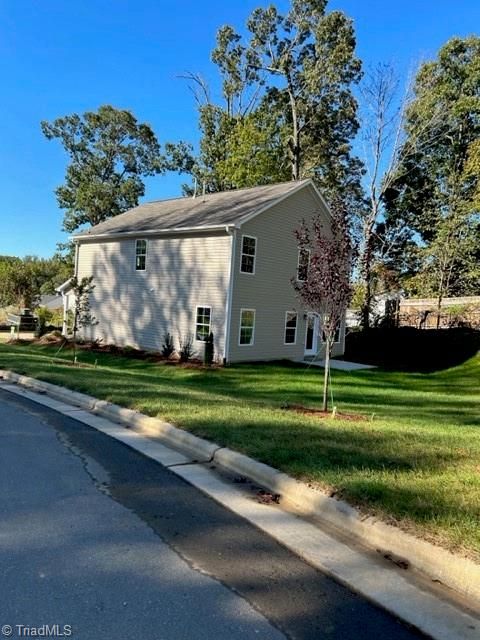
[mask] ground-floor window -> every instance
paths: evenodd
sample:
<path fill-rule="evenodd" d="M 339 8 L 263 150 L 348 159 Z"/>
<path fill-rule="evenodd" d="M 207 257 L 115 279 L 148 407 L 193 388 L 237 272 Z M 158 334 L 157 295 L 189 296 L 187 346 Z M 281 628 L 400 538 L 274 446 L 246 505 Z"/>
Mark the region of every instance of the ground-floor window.
<path fill-rule="evenodd" d="M 296 344 L 297 320 L 297 313 L 292 311 L 287 311 L 285 315 L 285 327 L 284 344 Z"/>
<path fill-rule="evenodd" d="M 196 340 L 201 341 L 205 341 L 210 333 L 211 321 L 211 308 L 206 306 L 198 306 L 196 309 L 196 321 L 195 336 Z"/>
<path fill-rule="evenodd" d="M 239 342 L 240 345 L 252 345 L 254 340 L 255 316 L 255 309 L 241 309 L 240 314 L 240 319 Z"/>

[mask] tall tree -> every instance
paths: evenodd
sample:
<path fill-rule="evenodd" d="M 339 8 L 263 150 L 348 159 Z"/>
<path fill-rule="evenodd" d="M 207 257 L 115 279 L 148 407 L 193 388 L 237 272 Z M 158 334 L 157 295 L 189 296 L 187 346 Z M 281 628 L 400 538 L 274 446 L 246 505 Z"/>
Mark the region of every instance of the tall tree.
<path fill-rule="evenodd" d="M 63 225 L 65 231 L 72 232 L 85 224 L 95 225 L 138 204 L 138 200 L 144 193 L 143 177 L 165 171 L 166 162 L 160 151 L 160 147 L 155 135 L 149 125 L 138 122 L 131 112 L 104 105 L 95 112 L 87 112 L 82 115 L 75 114 L 56 119 L 52 122 L 43 121 L 40 126 L 47 139 L 59 139 L 70 159 L 66 172 L 65 183 L 55 190 L 59 207 L 66 210 Z"/>
<path fill-rule="evenodd" d="M 363 297 L 361 305 L 361 323 L 364 328 L 369 328 L 372 301 L 379 275 L 388 275 L 389 283 L 399 285 L 399 279 L 413 263 L 413 231 L 404 225 L 402 220 L 390 215 L 385 208 L 385 196 L 400 177 L 410 170 L 417 151 L 417 143 L 420 138 L 426 151 L 435 140 L 438 124 L 443 117 L 439 108 L 433 110 L 429 117 L 412 125 L 408 139 L 404 133 L 407 115 L 412 98 L 411 86 L 407 86 L 404 96 L 399 96 L 399 79 L 391 64 L 379 64 L 367 72 L 361 86 L 361 119 L 362 125 L 363 159 L 366 170 L 364 181 L 366 196 L 365 206 L 360 210 L 359 223 L 359 274 Z"/>
<path fill-rule="evenodd" d="M 345 200 L 358 201 L 361 194 L 360 177 L 362 164 L 352 154 L 351 143 L 358 129 L 357 106 L 351 87 L 360 80 L 361 64 L 355 54 L 355 39 L 352 22 L 341 11 L 325 12 L 326 0 L 292 0 L 290 10 L 282 16 L 275 6 L 254 9 L 247 22 L 248 35 L 243 39 L 231 26 L 222 27 L 217 34 L 217 45 L 211 56 L 221 75 L 225 106 L 212 107 L 207 91 L 202 91 L 204 103 L 209 106 L 208 119 L 218 126 L 202 126 L 202 142 L 198 165 L 213 165 L 207 151 L 214 151 L 215 161 L 227 159 L 233 172 L 232 186 L 237 186 L 238 169 L 243 157 L 258 158 L 264 146 L 258 143 L 258 136 L 253 135 L 250 149 L 246 149 L 250 138 L 244 135 L 245 129 L 252 126 L 251 115 L 256 114 L 257 131 L 264 133 L 276 127 L 276 135 L 270 136 L 272 156 L 276 158 L 279 172 L 267 171 L 268 181 L 314 177 L 327 196 L 341 193 Z M 229 138 L 233 141 L 233 151 L 226 146 Z M 201 121 L 207 117 L 205 109 L 201 114 Z M 241 148 L 239 157 L 234 153 Z"/>
<path fill-rule="evenodd" d="M 296 232 L 299 250 L 309 255 L 308 267 L 302 280 L 293 279 L 292 283 L 304 309 L 319 316 L 325 345 L 325 367 L 323 391 L 323 411 L 328 409 L 328 383 L 330 371 L 330 360 L 336 332 L 344 319 L 346 310 L 352 296 L 351 269 L 353 253 L 346 208 L 340 200 L 336 198 L 332 203 L 331 208 L 332 218 L 331 231 L 325 227 L 323 219 L 318 214 L 309 222 L 304 222 Z"/>
<path fill-rule="evenodd" d="M 474 263 L 479 252 L 479 204 L 478 199 L 480 175 L 475 169 L 475 151 L 480 135 L 480 37 L 473 36 L 466 38 L 453 38 L 440 49 L 437 59 L 422 66 L 417 75 L 414 87 L 414 96 L 406 115 L 406 145 L 415 136 L 415 152 L 398 165 L 397 178 L 386 196 L 390 215 L 395 216 L 411 228 L 421 239 L 422 266 L 421 277 L 425 290 L 435 293 L 440 309 L 443 297 L 452 293 L 466 292 L 470 287 L 478 290 L 480 283 Z M 436 119 L 435 136 L 425 137 L 417 133 L 419 124 L 431 121 L 435 112 L 441 112 L 441 119 Z M 462 290 L 457 289 L 462 282 Z"/>

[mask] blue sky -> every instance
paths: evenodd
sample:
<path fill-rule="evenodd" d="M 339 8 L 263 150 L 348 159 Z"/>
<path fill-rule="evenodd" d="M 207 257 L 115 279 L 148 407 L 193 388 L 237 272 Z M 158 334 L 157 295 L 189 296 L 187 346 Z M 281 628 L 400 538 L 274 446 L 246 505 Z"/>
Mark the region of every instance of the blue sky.
<path fill-rule="evenodd" d="M 228 22 L 241 30 L 250 11 L 263 3 L 258 0 L 226 1 L 221 0 L 170 2 L 163 0 L 89 0 L 78 2 L 63 0 L 0 0 L 0 66 L 1 84 L 0 113 L 0 254 L 17 255 L 33 254 L 47 256 L 54 252 L 56 243 L 68 237 L 61 230 L 62 213 L 57 206 L 53 190 L 63 181 L 66 157 L 58 142 L 43 139 L 39 122 L 74 112 L 81 113 L 107 103 L 132 110 L 138 119 L 151 124 L 161 142 L 197 139 L 195 104 L 185 82 L 177 77 L 186 70 L 199 71 L 215 87 L 217 78 L 209 57 L 218 27 Z M 343 10 L 355 20 L 359 55 L 367 65 L 382 61 L 393 62 L 404 75 L 421 60 L 432 58 L 443 43 L 454 35 L 465 36 L 478 31 L 480 24 L 480 3 L 476 0 L 406 0 L 395 2 L 383 0 L 333 0 L 327 7 Z M 179 195 L 182 180 L 178 175 L 156 176 L 147 181 L 146 200 Z M 289 3 L 282 0 L 275 4 L 284 11 Z"/>

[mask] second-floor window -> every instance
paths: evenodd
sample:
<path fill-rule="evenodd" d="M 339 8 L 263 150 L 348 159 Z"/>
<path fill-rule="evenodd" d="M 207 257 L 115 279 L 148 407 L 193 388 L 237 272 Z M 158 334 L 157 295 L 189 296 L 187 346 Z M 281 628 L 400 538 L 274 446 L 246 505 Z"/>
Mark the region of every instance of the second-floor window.
<path fill-rule="evenodd" d="M 255 237 L 243 235 L 242 238 L 242 245 L 241 260 L 240 271 L 243 273 L 255 274 L 256 247 L 257 241 Z"/>
<path fill-rule="evenodd" d="M 142 239 L 136 241 L 136 250 L 135 269 L 138 271 L 142 271 L 146 270 L 147 243 L 147 241 Z"/>
<path fill-rule="evenodd" d="M 305 281 L 307 280 L 310 258 L 310 252 L 308 249 L 300 248 L 299 250 L 298 257 L 297 280 L 300 281 Z"/>

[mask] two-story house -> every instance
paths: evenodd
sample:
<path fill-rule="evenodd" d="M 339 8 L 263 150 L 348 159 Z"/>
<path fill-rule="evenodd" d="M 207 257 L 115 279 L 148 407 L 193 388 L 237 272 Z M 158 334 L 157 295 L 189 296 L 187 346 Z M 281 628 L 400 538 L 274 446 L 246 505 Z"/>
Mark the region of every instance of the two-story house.
<path fill-rule="evenodd" d="M 178 343 L 178 336 L 192 335 L 196 352 L 201 357 L 205 336 L 213 331 L 216 356 L 226 362 L 272 360 L 285 358 L 299 361 L 322 352 L 322 337 L 319 319 L 303 310 L 292 286 L 292 278 L 301 277 L 305 257 L 299 254 L 294 232 L 304 218 L 307 222 L 317 213 L 324 217 L 327 228 L 332 222 L 325 200 L 310 179 L 186 198 L 181 198 L 145 203 L 76 235 L 76 277 L 93 276 L 95 288 L 91 296 L 91 308 L 99 324 L 90 328 L 91 336 L 105 342 L 160 351 L 166 332 L 170 332 Z M 342 323 L 334 350 L 335 356 L 343 352 L 344 327 Z"/>

